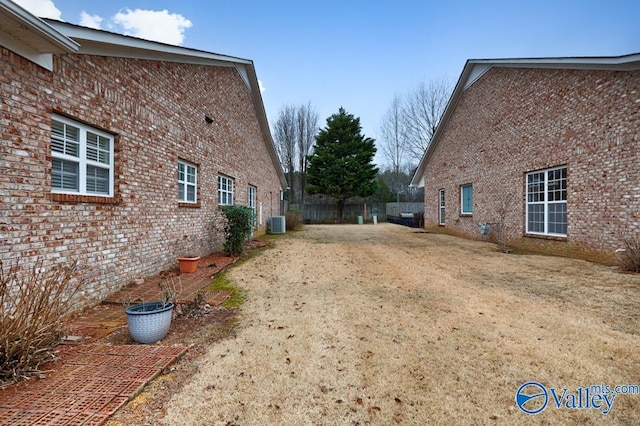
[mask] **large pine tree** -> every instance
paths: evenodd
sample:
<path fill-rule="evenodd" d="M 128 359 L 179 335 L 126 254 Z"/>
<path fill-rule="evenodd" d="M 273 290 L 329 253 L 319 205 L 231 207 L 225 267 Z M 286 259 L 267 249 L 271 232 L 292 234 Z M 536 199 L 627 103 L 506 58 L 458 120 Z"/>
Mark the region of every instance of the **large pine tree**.
<path fill-rule="evenodd" d="M 326 194 L 337 200 L 338 220 L 342 223 L 343 208 L 347 199 L 357 196 L 364 197 L 374 194 L 377 188 L 376 178 L 378 171 L 377 167 L 372 163 L 376 150 L 374 140 L 361 134 L 360 119 L 340 108 L 338 113 L 328 118 L 326 127 L 320 131 L 316 138 L 314 153 L 309 159 L 309 164 L 307 172 L 307 191 L 311 194 Z"/>

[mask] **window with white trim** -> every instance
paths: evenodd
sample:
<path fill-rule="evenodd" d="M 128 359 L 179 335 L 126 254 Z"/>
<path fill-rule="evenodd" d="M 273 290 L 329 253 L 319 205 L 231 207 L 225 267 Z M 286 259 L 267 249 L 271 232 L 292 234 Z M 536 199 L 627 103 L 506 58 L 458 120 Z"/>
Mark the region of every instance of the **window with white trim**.
<path fill-rule="evenodd" d="M 51 181 L 52 192 L 59 193 L 113 197 L 114 193 L 114 135 L 74 121 L 65 117 L 54 115 L 52 119 L 51 144 L 52 164 Z"/>
<path fill-rule="evenodd" d="M 180 160 L 178 162 L 178 201 L 188 203 L 197 203 L 197 166 L 191 163 Z"/>
<path fill-rule="evenodd" d="M 440 188 L 439 193 L 439 216 L 438 221 L 439 225 L 445 225 L 445 190 Z"/>
<path fill-rule="evenodd" d="M 225 176 L 219 175 L 218 178 L 218 205 L 233 205 L 233 179 L 229 178 Z"/>
<path fill-rule="evenodd" d="M 462 215 L 473 215 L 473 188 L 472 184 L 467 184 L 460 187 L 461 203 L 461 209 L 460 211 Z"/>
<path fill-rule="evenodd" d="M 256 187 L 251 185 L 249 185 L 247 191 L 247 206 L 252 209 L 253 213 L 251 219 L 251 225 L 254 229 L 255 228 L 257 224 L 256 219 Z"/>
<path fill-rule="evenodd" d="M 527 173 L 526 232 L 532 234 L 559 236 L 567 236 L 567 182 L 566 177 L 567 171 L 566 167 L 557 168 Z"/>

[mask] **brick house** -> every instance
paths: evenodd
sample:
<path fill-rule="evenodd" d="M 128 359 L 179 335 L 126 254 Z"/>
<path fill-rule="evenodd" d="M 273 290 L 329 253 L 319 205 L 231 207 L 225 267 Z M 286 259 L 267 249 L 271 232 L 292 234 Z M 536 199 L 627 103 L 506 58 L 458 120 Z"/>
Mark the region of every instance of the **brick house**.
<path fill-rule="evenodd" d="M 489 233 L 484 239 L 501 242 L 501 229 L 512 247 L 611 263 L 624 238 L 640 235 L 640 53 L 617 57 L 474 60 L 467 61 L 432 140 L 410 184 L 425 188 L 425 228 L 481 240 L 480 224 L 489 224 Z"/>
<path fill-rule="evenodd" d="M 6 266 L 18 259 L 24 268 L 41 259 L 45 266 L 77 257 L 86 285 L 82 305 L 97 301 L 136 278 L 149 276 L 177 265 L 177 256 L 205 255 L 222 247 L 221 235 L 216 230 L 218 205 L 231 204 L 250 206 L 256 211 L 256 234 L 264 231 L 268 217 L 280 214 L 280 194 L 287 184 L 270 135 L 253 61 L 169 45 L 35 17 L 11 2 L 1 1 L 0 6 L 0 137 L 0 258 Z"/>

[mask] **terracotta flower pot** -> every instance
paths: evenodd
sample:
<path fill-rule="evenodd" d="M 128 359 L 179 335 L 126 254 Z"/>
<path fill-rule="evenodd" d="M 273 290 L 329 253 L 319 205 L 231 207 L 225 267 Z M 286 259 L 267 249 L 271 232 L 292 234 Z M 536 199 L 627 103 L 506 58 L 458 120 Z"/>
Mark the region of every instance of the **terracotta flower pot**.
<path fill-rule="evenodd" d="M 192 273 L 197 271 L 199 261 L 200 257 L 178 257 L 180 272 L 183 273 Z"/>

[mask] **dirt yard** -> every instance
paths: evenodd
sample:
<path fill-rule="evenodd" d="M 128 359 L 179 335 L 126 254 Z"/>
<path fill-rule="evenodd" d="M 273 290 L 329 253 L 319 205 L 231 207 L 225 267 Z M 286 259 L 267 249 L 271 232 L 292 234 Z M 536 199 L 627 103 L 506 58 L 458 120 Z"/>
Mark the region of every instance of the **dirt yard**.
<path fill-rule="evenodd" d="M 462 239 L 389 224 L 367 225 L 306 226 L 304 230 L 276 239 L 275 247 L 230 270 L 229 277 L 247 292 L 247 301 L 240 310 L 234 335 L 210 346 L 208 352 L 193 360 L 189 376 L 157 413 L 156 423 L 197 425 L 320 424 L 324 425 L 455 424 L 599 423 L 640 424 L 640 395 L 616 395 L 607 415 L 602 398 L 581 398 L 601 405 L 601 409 L 568 409 L 581 401 L 578 389 L 596 385 L 640 385 L 640 276 L 619 273 L 615 268 L 567 258 L 502 253 L 492 244 Z M 563 408 L 557 408 L 551 393 L 546 409 L 537 415 L 524 414 L 514 402 L 517 389 L 530 380 L 556 390 Z"/>

